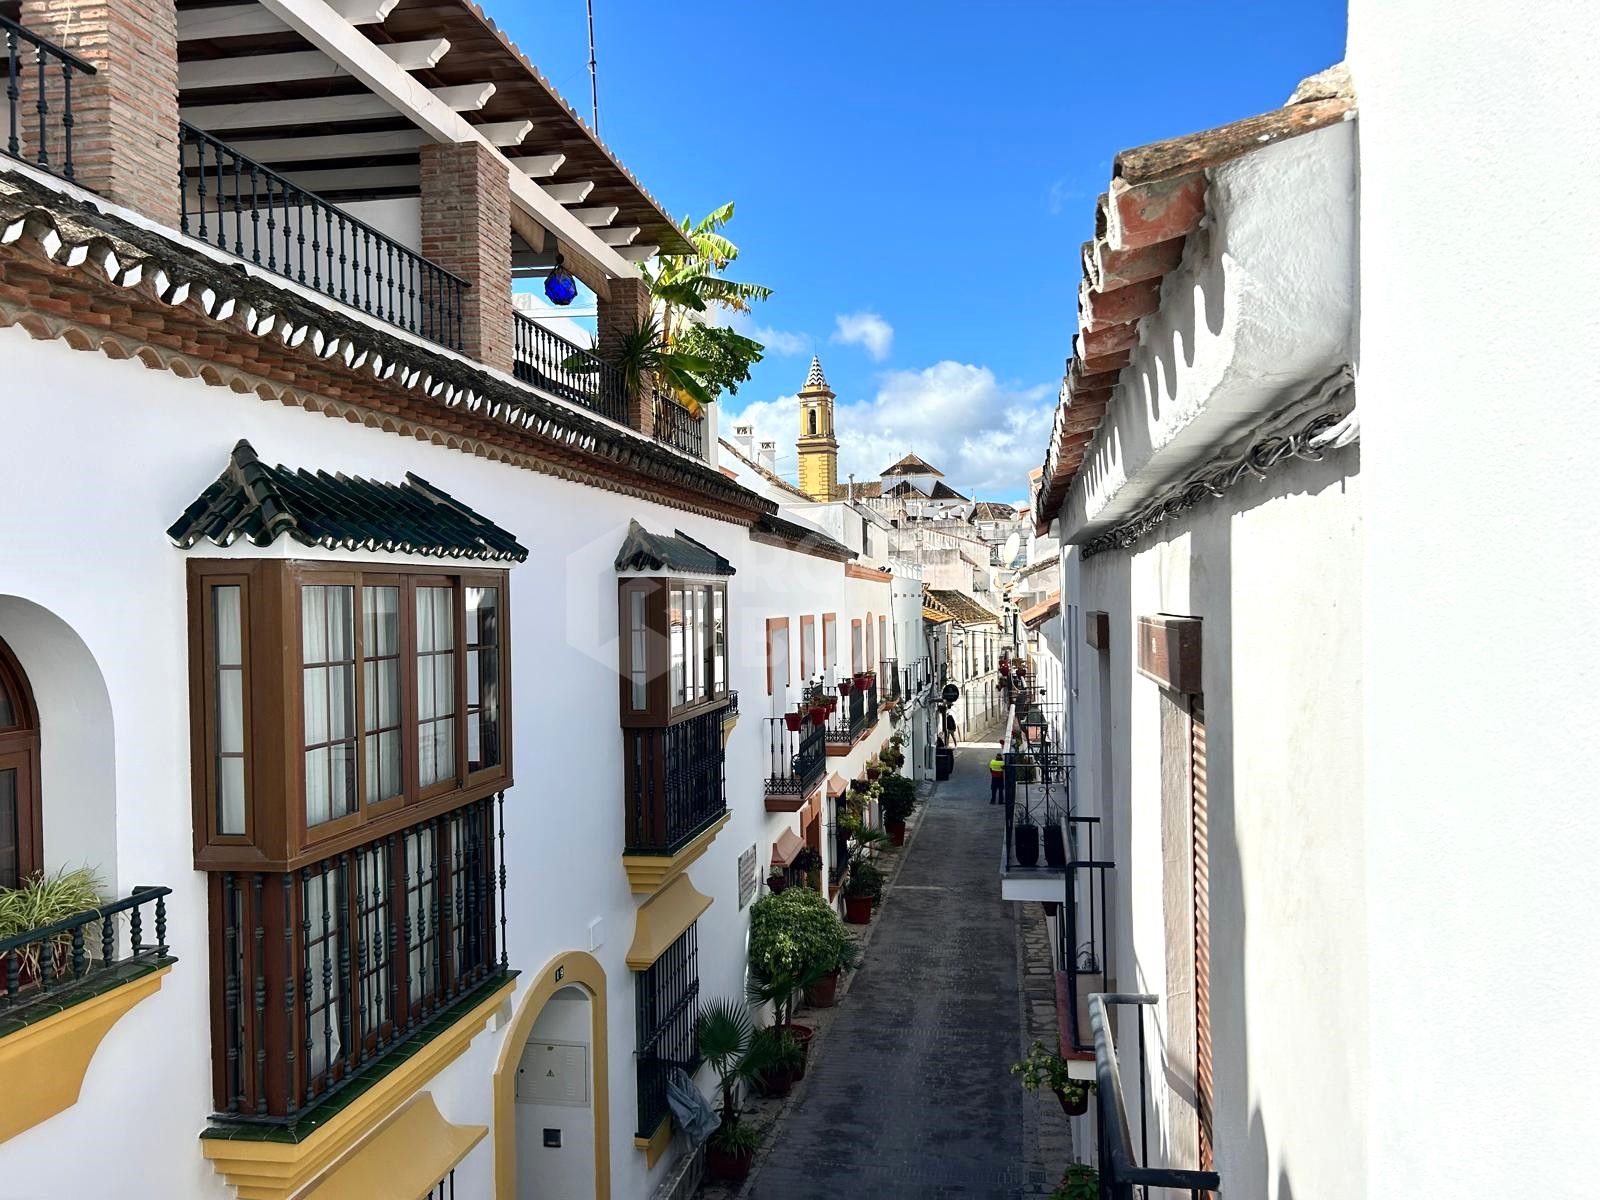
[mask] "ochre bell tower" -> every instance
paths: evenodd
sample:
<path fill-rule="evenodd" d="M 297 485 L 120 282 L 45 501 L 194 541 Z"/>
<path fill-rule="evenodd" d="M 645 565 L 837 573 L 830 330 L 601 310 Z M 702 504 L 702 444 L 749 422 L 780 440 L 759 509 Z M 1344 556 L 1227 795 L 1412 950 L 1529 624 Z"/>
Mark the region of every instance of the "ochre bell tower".
<path fill-rule="evenodd" d="M 837 458 L 838 444 L 834 436 L 834 393 L 827 384 L 818 357 L 814 356 L 804 385 L 798 394 L 800 405 L 800 430 L 797 443 L 798 457 L 798 487 L 814 501 L 824 502 L 833 500 L 837 482 Z"/>

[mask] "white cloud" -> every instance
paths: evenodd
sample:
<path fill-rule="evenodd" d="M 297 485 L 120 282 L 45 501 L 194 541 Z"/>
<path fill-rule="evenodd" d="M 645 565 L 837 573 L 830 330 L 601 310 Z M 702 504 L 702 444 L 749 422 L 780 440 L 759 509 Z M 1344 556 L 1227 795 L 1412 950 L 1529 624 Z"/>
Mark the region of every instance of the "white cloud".
<path fill-rule="evenodd" d="M 944 472 L 946 482 L 965 495 L 983 499 L 1021 500 L 1027 494 L 1027 474 L 1042 461 L 1052 422 L 1057 391 L 1050 385 L 1023 387 L 997 381 L 988 368 L 945 360 L 923 370 L 890 371 L 883 376 L 873 399 L 836 404 L 835 432 L 840 445 L 839 479 L 843 483 L 852 472 L 858 482 L 878 480 L 881 470 L 912 451 Z M 760 437 L 777 440 L 779 472 L 793 477 L 799 422 L 798 399 L 790 394 L 770 401 L 755 401 L 722 419 L 724 429 L 744 420 L 754 423 Z"/>
<path fill-rule="evenodd" d="M 870 312 L 859 312 L 851 314 L 841 314 L 836 317 L 836 330 L 830 340 L 835 343 L 861 345 L 875 361 L 883 361 L 890 352 L 894 331 L 892 326 L 878 314 Z"/>

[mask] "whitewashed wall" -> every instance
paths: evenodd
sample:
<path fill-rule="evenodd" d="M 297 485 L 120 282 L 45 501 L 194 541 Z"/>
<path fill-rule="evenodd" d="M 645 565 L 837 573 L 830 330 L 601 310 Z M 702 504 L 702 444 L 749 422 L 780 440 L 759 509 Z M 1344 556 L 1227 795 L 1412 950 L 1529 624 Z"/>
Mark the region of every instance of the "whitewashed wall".
<path fill-rule="evenodd" d="M 1593 1185 L 1594 998 L 1599 987 L 1600 742 L 1592 728 L 1600 648 L 1592 611 L 1600 564 L 1600 509 L 1594 464 L 1600 456 L 1596 206 L 1600 201 L 1599 7 L 1581 0 L 1556 0 L 1530 7 L 1476 0 L 1352 0 L 1348 57 L 1361 104 L 1361 315 L 1367 635 L 1365 654 L 1371 1045 L 1367 1194 L 1437 1199 L 1476 1190 L 1518 1200 L 1581 1194 Z"/>
<path fill-rule="evenodd" d="M 192 867 L 184 554 L 172 548 L 163 531 L 220 472 L 235 441 L 247 437 L 264 460 L 395 481 L 412 470 L 517 534 L 532 553 L 511 575 L 513 707 L 518 784 L 506 797 L 511 962 L 531 978 L 558 952 L 593 948 L 608 974 L 613 1189 L 617 1196 L 645 1196 L 654 1177 L 634 1146 L 634 981 L 624 962 L 637 906 L 620 865 L 624 834 L 618 697 L 615 553 L 633 516 L 658 533 L 681 529 L 732 560 L 730 683 L 751 700 L 765 693 L 764 619 L 778 611 L 839 611 L 843 638 L 851 605 L 866 610 L 868 584 L 844 586 L 841 566 L 751 543 L 744 528 L 586 488 L 70 349 L 6 328 L 0 337 L 7 382 L 6 471 L 0 473 L 0 599 L 0 624 L 27 667 L 43 672 L 47 855 L 68 843 L 63 813 L 93 813 L 98 822 L 70 844 L 72 856 L 98 860 L 123 894 L 134 883 L 171 885 L 170 936 L 179 960 L 163 988 L 113 1029 L 94 1060 L 78 1105 L 5 1144 L 0 1195 L 144 1196 L 144 1180 L 161 1179 L 165 1196 L 222 1198 L 227 1190 L 201 1157 L 196 1139 L 211 1109 L 205 878 Z M 728 795 L 734 816 L 690 875 L 716 902 L 700 921 L 702 993 L 741 995 L 747 913 L 738 907 L 737 853 L 776 836 L 761 799 L 757 722 L 746 716 L 728 747 Z M 489 1080 L 500 1037 L 497 1026 L 432 1085 L 446 1118 L 488 1124 L 492 1111 Z M 54 665 L 78 640 L 83 706 L 71 712 L 53 694 Z M 466 1195 L 486 1194 L 493 1155 L 486 1142 L 457 1173 Z M 28 630 L 54 623 L 62 633 L 37 659 Z M 81 762 L 63 761 L 52 747 L 70 742 L 85 754 Z M 282 543 L 271 552 L 294 557 L 327 557 Z M 158 1075 L 164 1103 L 145 1103 Z M 97 770 L 115 787 L 87 786 Z M 405 561 L 360 554 L 344 561 Z M 97 713 L 94 673 L 104 687 Z"/>

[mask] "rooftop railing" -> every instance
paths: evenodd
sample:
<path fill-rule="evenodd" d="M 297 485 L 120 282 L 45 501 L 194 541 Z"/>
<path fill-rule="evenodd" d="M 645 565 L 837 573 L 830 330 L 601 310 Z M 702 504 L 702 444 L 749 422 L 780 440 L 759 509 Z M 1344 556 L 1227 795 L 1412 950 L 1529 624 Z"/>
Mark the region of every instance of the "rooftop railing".
<path fill-rule="evenodd" d="M 463 295 L 467 282 L 394 239 L 188 123 L 180 122 L 180 228 L 187 234 L 393 326 L 459 352 L 463 343 Z"/>
<path fill-rule="evenodd" d="M 5 150 L 12 157 L 69 180 L 75 180 L 73 90 L 75 77 L 95 75 L 96 68 L 69 52 L 0 15 L 0 33 L 5 36 L 7 120 Z"/>
<path fill-rule="evenodd" d="M 1099 1180 L 1101 1200 L 1142 1200 L 1187 1195 L 1193 1200 L 1201 1200 L 1221 1187 L 1219 1174 L 1209 1170 L 1150 1166 L 1149 1069 L 1145 1025 L 1160 997 L 1147 994 L 1096 993 L 1088 998 L 1095 1053 Z M 1137 1030 L 1138 1098 L 1137 1108 L 1139 1152 L 1135 1155 L 1125 1090 L 1111 1018 L 1112 1009 L 1132 1008 Z"/>
<path fill-rule="evenodd" d="M 619 423 L 626 423 L 626 395 L 622 373 L 592 352 L 562 337 L 521 312 L 514 312 L 514 375 L 520 380 Z"/>

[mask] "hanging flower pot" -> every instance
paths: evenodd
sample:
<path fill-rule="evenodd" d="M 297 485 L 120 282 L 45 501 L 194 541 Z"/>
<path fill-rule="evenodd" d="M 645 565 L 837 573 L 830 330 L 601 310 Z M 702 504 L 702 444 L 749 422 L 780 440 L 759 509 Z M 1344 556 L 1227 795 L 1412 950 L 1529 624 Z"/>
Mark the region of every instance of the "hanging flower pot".
<path fill-rule="evenodd" d="M 822 725 L 825 721 L 829 711 L 826 705 L 818 703 L 812 706 L 809 710 L 810 723 L 814 726 Z"/>
<path fill-rule="evenodd" d="M 801 728 L 804 718 L 802 713 L 798 711 L 792 711 L 784 714 L 785 725 L 789 732 L 799 732 Z"/>
<path fill-rule="evenodd" d="M 852 679 L 840 679 L 838 687 L 841 697 L 848 696 L 852 688 Z"/>
<path fill-rule="evenodd" d="M 858 793 L 865 793 L 868 788 L 868 782 L 864 779 L 854 779 L 850 781 L 850 788 L 852 792 Z"/>
<path fill-rule="evenodd" d="M 1088 1106 L 1088 1091 L 1086 1087 L 1080 1086 L 1072 1090 L 1060 1089 L 1054 1089 L 1065 1114 L 1069 1116 L 1078 1116 L 1086 1113 Z"/>
<path fill-rule="evenodd" d="M 782 892 L 788 885 L 788 881 L 787 876 L 783 873 L 775 870 L 768 878 L 766 882 L 769 889 L 774 894 Z"/>
<path fill-rule="evenodd" d="M 863 672 L 855 675 L 853 679 L 854 686 L 857 691 L 864 692 L 870 687 L 870 678 L 867 673 Z"/>
<path fill-rule="evenodd" d="M 839 699 L 837 696 L 828 695 L 825 701 L 828 714 L 831 715 L 838 710 Z"/>
<path fill-rule="evenodd" d="M 881 769 L 876 763 L 868 763 L 865 769 L 866 776 L 869 781 L 876 781 L 881 773 Z"/>

